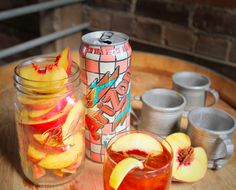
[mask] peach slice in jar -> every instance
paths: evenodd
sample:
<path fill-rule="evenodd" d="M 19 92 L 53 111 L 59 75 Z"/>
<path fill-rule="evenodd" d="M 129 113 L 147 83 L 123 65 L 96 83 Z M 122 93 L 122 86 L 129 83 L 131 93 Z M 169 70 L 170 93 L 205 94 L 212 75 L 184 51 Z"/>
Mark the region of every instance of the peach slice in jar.
<path fill-rule="evenodd" d="M 46 153 L 39 150 L 30 144 L 29 143 L 28 150 L 27 154 L 31 161 L 36 161 L 36 162 L 41 160 L 46 157 L 47 154 Z"/>
<path fill-rule="evenodd" d="M 66 83 L 66 79 L 68 76 L 66 72 L 63 67 L 58 66 L 54 63 L 48 63 L 44 62 L 46 63 L 33 63 L 25 66 L 19 69 L 19 75 L 24 79 L 22 82 L 26 87 L 27 85 L 27 90 L 35 92 L 44 94 L 48 94 L 57 93 L 64 90 L 63 83 L 64 85 Z"/>
<path fill-rule="evenodd" d="M 75 170 L 80 166 L 82 161 L 84 157 L 84 155 L 83 154 L 79 154 L 77 160 L 76 158 L 76 162 L 73 164 L 67 167 L 66 169 L 71 170 Z"/>
<path fill-rule="evenodd" d="M 74 145 L 68 150 L 64 152 L 56 154 L 49 154 L 37 164 L 43 168 L 50 169 L 59 169 L 67 167 L 74 163 L 77 158 L 78 155 L 81 154 L 84 149 L 84 145 L 83 134 L 82 134 L 78 132 L 78 133 L 70 137 L 74 143 Z"/>
<path fill-rule="evenodd" d="M 69 104 L 67 104 L 62 111 L 53 116 L 53 117 L 43 120 L 36 121 L 31 119 L 29 116 L 30 115 L 30 111 L 24 110 L 21 111 L 19 115 L 19 122 L 23 124 L 24 127 L 29 127 L 34 131 L 37 133 L 43 133 L 48 130 L 52 128 L 59 127 L 65 122 L 69 111 L 71 109 L 71 105 Z"/>
<path fill-rule="evenodd" d="M 64 70 L 67 72 L 68 76 L 71 72 L 72 58 L 70 51 L 70 49 L 69 48 L 65 48 L 56 58 L 56 59 L 55 63 L 60 66 L 64 68 Z"/>
<path fill-rule="evenodd" d="M 59 133 L 57 134 L 51 134 L 48 132 L 41 134 L 33 134 L 33 139 L 37 142 L 33 144 L 40 150 L 42 150 L 50 154 L 54 153 L 58 153 L 66 151 L 70 149 L 74 144 L 67 145 L 63 144 L 62 140 L 61 139 L 60 128 L 56 128 L 54 129 L 60 131 L 55 133 Z"/>
<path fill-rule="evenodd" d="M 33 120 L 37 121 L 41 120 L 48 119 L 54 116 L 60 112 L 64 109 L 67 103 L 67 102 L 66 98 L 64 98 L 54 105 L 53 106 L 46 109 L 38 110 L 33 110 L 29 111 L 29 117 Z"/>
<path fill-rule="evenodd" d="M 44 176 L 45 174 L 46 176 L 46 170 L 40 167 L 35 164 L 33 164 L 32 167 L 32 176 L 34 179 L 38 179 Z"/>
<path fill-rule="evenodd" d="M 78 102 L 73 102 L 73 104 L 74 104 L 72 108 L 68 114 L 68 115 L 65 122 L 62 126 L 62 139 L 64 144 L 70 144 L 70 139 L 68 137 L 74 132 L 75 128 L 78 128 L 77 124 L 82 117 L 82 112 L 84 111 L 84 107 L 82 101 L 80 100 L 76 101 Z"/>
<path fill-rule="evenodd" d="M 58 100 L 54 98 L 55 99 L 48 98 L 38 99 L 40 98 L 31 99 L 33 98 L 28 98 L 25 96 L 18 96 L 17 98 L 20 103 L 28 110 L 42 110 L 47 109 L 55 105 L 56 101 L 58 101 Z"/>

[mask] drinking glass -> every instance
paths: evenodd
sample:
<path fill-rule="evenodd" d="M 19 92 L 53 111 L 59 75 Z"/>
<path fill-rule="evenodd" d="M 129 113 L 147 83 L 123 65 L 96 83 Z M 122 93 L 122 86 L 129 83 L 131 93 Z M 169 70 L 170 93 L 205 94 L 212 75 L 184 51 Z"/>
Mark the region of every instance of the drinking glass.
<path fill-rule="evenodd" d="M 134 158 L 138 160 L 142 163 L 143 167 L 142 169 L 138 168 L 135 168 L 131 170 L 126 174 L 118 188 L 118 190 L 168 190 L 170 185 L 172 173 L 172 163 L 173 155 L 171 147 L 166 141 L 159 136 L 153 133 L 144 131 L 130 131 L 121 133 L 110 140 L 107 146 L 105 157 L 104 166 L 104 190 L 111 190 L 115 189 L 111 187 L 110 182 L 111 175 L 113 171 L 122 160 L 129 158 Z M 145 149 L 151 150 L 156 142 L 159 143 L 163 150 L 162 152 L 146 152 Z M 119 151 L 115 151 L 111 148 L 118 142 L 119 148 L 118 146 Z M 124 143 L 125 144 L 120 143 L 121 139 L 126 136 L 127 137 Z M 149 139 L 150 138 L 154 139 L 153 143 L 149 142 L 153 140 L 147 140 L 147 135 Z M 132 133 L 132 137 L 130 136 Z M 128 146 L 128 148 L 125 147 Z"/>

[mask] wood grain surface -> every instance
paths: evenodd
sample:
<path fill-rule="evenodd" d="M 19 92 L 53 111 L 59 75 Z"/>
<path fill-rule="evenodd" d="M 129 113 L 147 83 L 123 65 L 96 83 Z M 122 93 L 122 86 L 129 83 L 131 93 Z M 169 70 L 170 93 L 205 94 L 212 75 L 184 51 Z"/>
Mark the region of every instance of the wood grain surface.
<path fill-rule="evenodd" d="M 59 186 L 47 188 L 34 186 L 24 176 L 21 169 L 18 154 L 18 148 L 14 117 L 14 89 L 12 77 L 13 75 L 15 65 L 20 62 L 16 62 L 0 67 L 0 190 L 30 190 L 35 189 L 44 190 L 48 189 L 55 190 L 103 190 L 103 168 L 102 164 L 97 164 L 86 159 L 85 166 L 80 175 L 69 183 Z M 146 90 L 153 88 L 171 88 L 172 84 L 171 77 L 173 73 L 184 70 L 195 71 L 205 74 L 212 80 L 212 87 L 216 89 L 220 94 L 221 100 L 214 106 L 224 110 L 232 115 L 236 118 L 236 112 L 234 108 L 236 107 L 236 83 L 212 71 L 202 67 L 179 59 L 141 52 L 134 52 L 132 59 L 132 95 L 141 95 Z M 206 176 L 200 181 L 193 183 L 172 183 L 170 189 L 173 190 L 236 190 L 236 155 L 235 153 L 226 166 L 222 169 L 216 171 L 208 170 Z M 141 103 L 134 102 L 133 106 L 137 113 L 140 114 Z M 74 60 L 78 62 L 78 53 L 73 53 Z M 233 135 L 233 144 L 236 145 L 236 134 Z M 211 97 L 208 97 L 208 101 L 211 101 Z"/>

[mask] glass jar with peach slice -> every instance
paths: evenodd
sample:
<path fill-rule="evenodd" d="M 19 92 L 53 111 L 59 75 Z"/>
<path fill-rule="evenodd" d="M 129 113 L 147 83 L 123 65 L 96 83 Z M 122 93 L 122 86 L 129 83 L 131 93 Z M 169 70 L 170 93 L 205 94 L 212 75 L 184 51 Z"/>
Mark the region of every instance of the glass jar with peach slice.
<path fill-rule="evenodd" d="M 109 190 L 168 190 L 171 181 L 172 171 L 172 161 L 173 155 L 172 150 L 170 146 L 167 142 L 163 143 L 165 140 L 155 134 L 147 132 L 141 131 L 130 131 L 121 133 L 110 141 L 107 146 L 107 150 L 105 155 L 104 168 L 104 190 Z"/>
<path fill-rule="evenodd" d="M 77 64 L 71 60 L 69 49 L 65 49 L 57 58 L 47 57 L 38 57 L 32 58 L 21 63 L 15 68 L 14 83 L 15 81 L 16 94 L 15 111 L 21 163 L 23 171 L 27 178 L 37 185 L 44 186 L 58 185 L 69 181 L 79 174 L 84 162 L 85 149 L 84 134 L 84 108 L 82 100 L 82 93 L 80 88 L 79 69 Z"/>

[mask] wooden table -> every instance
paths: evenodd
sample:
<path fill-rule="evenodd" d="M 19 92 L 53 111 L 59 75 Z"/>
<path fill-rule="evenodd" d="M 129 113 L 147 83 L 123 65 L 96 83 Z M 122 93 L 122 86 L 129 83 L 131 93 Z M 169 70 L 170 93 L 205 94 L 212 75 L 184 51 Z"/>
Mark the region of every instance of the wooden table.
<path fill-rule="evenodd" d="M 84 169 L 80 176 L 79 176 L 71 182 L 64 185 L 51 188 L 40 188 L 33 185 L 25 179 L 20 167 L 20 164 L 17 149 L 16 133 L 14 119 L 14 90 L 12 77 L 13 75 L 13 68 L 19 62 L 0 67 L 0 190 L 11 190 L 15 189 L 23 190 L 34 189 L 73 190 L 103 190 L 102 165 L 86 160 Z M 196 71 L 207 75 L 212 81 L 212 87 L 216 89 L 220 93 L 221 99 L 215 106 L 224 110 L 236 117 L 236 112 L 234 108 L 236 107 L 236 83 L 212 71 L 194 64 L 177 59 L 158 55 L 140 52 L 133 52 L 132 83 L 132 95 L 141 95 L 145 90 L 158 87 L 171 88 L 171 75 L 175 72 L 185 70 Z M 223 169 L 216 171 L 208 170 L 206 176 L 200 181 L 193 183 L 172 183 L 170 190 L 235 190 L 236 188 L 236 155 L 235 153 L 229 162 Z M 73 56 L 75 60 L 78 60 L 78 54 L 74 52 Z M 140 109 L 140 105 L 137 104 L 133 105 L 136 109 Z M 236 132 L 233 139 L 235 146 L 236 144 Z"/>

